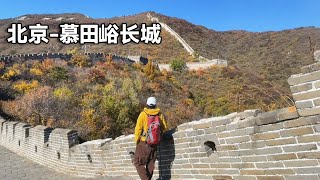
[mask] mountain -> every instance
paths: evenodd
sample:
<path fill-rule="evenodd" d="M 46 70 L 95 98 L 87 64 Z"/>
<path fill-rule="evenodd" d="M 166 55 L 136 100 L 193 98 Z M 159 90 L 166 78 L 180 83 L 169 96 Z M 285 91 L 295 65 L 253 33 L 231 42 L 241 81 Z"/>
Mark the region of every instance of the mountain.
<path fill-rule="evenodd" d="M 209 29 L 205 27 L 196 25 L 181 19 L 175 18 L 152 12 L 148 12 L 130 16 L 126 16 L 101 19 L 93 19 L 81 14 L 54 14 L 32 15 L 26 15 L 15 18 L 0 20 L 0 54 L 31 53 L 60 52 L 65 52 L 81 45 L 64 45 L 53 38 L 49 44 L 33 45 L 17 45 L 9 44 L 5 41 L 8 36 L 7 29 L 11 23 L 21 23 L 25 25 L 39 23 L 49 25 L 52 31 L 57 31 L 60 24 L 65 22 L 74 23 L 126 23 L 130 24 L 139 23 L 151 23 L 147 16 L 148 13 L 170 26 L 174 30 L 199 54 L 209 59 L 219 58 L 228 60 L 229 64 L 246 71 L 258 74 L 263 78 L 274 82 L 282 88 L 288 89 L 286 81 L 290 75 L 299 72 L 299 67 L 312 63 L 312 58 L 310 48 L 310 41 L 319 46 L 320 38 L 320 29 L 313 27 L 306 27 L 288 30 L 264 32 L 251 32 L 239 30 L 227 31 L 222 32 Z M 171 35 L 164 30 L 160 33 L 163 39 L 161 45 L 143 44 L 145 43 L 135 44 L 131 43 L 126 45 L 107 45 L 103 44 L 87 46 L 87 51 L 94 52 L 109 52 L 126 56 L 129 55 L 141 55 L 167 63 L 176 58 L 188 60 L 192 59 L 179 42 Z"/>
<path fill-rule="evenodd" d="M 305 27 L 288 30 L 264 32 L 232 31 L 227 31 L 221 32 L 208 29 L 205 27 L 192 24 L 184 20 L 170 17 L 159 14 L 154 14 L 160 21 L 165 23 L 173 29 L 189 44 L 201 55 L 210 59 L 219 58 L 228 60 L 228 64 L 236 66 L 246 71 L 251 71 L 261 75 L 271 81 L 274 81 L 285 88 L 288 87 L 286 80 L 292 74 L 298 73 L 300 67 L 313 63 L 313 54 L 310 50 L 310 44 L 315 44 L 318 48 L 320 45 L 320 29 L 313 27 Z"/>

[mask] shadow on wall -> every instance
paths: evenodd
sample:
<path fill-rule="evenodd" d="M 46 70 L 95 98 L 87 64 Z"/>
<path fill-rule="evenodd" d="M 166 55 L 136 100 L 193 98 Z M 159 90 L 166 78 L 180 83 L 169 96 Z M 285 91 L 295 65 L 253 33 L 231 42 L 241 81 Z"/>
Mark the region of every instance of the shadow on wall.
<path fill-rule="evenodd" d="M 163 134 L 163 138 L 158 148 L 157 158 L 158 158 L 159 179 L 160 180 L 167 180 L 171 179 L 171 170 L 172 164 L 175 158 L 175 148 L 174 139 L 172 135 L 176 130 L 177 129 L 172 129 Z"/>

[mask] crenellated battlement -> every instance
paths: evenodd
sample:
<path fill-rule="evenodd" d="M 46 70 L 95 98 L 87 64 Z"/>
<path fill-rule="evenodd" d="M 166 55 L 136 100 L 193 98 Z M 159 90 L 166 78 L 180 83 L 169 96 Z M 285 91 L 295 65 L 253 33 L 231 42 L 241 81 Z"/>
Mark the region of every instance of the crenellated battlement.
<path fill-rule="evenodd" d="M 24 60 L 37 60 L 42 61 L 49 58 L 50 59 L 59 59 L 68 61 L 72 58 L 72 54 L 64 53 L 41 53 L 39 54 L 26 54 L 6 55 L 0 55 L 0 61 L 2 61 L 9 64 L 13 60 L 18 58 Z M 132 63 L 136 62 L 136 61 L 129 58 L 118 55 L 112 55 L 112 59 L 115 61 L 122 61 L 128 63 Z M 109 55 L 110 54 L 102 53 L 84 53 L 84 55 L 86 55 L 90 57 L 92 59 L 100 59 L 104 57 Z M 141 57 L 139 59 L 141 63 L 146 64 L 148 60 L 147 58 Z"/>

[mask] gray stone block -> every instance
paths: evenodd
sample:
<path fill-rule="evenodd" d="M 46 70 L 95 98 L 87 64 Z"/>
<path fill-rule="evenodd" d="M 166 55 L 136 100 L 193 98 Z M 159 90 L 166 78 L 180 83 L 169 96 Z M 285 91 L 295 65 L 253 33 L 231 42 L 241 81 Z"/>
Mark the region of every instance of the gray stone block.
<path fill-rule="evenodd" d="M 315 108 L 303 109 L 298 109 L 298 114 L 301 116 L 307 116 L 316 115 L 320 114 L 320 107 L 313 107 Z"/>
<path fill-rule="evenodd" d="M 301 145 L 287 146 L 283 147 L 283 150 L 286 152 L 294 152 L 303 151 L 307 151 L 316 150 L 317 149 L 317 145 L 315 144 L 303 144 L 305 145 Z"/>
<path fill-rule="evenodd" d="M 310 101 L 306 101 L 298 102 L 295 103 L 297 108 L 300 109 L 309 108 L 313 107 L 313 103 L 310 99 Z"/>
<path fill-rule="evenodd" d="M 297 160 L 289 161 L 285 161 L 283 162 L 286 167 L 297 167 L 312 166 L 316 166 L 318 165 L 318 161 L 316 160 L 310 160 L 304 159 L 302 160 Z"/>
<path fill-rule="evenodd" d="M 299 94 L 293 94 L 293 99 L 296 101 L 307 100 L 309 99 L 320 98 L 320 90 L 314 90 L 316 91 L 311 91 Z M 320 74 L 319 75 L 320 77 Z"/>
<path fill-rule="evenodd" d="M 288 180 L 304 180 L 302 179 L 311 180 L 319 180 L 318 176 L 316 175 L 293 175 L 289 176 L 285 176 L 285 179 Z"/>
<path fill-rule="evenodd" d="M 292 93 L 296 93 L 305 91 L 313 89 L 312 88 L 312 83 L 307 83 L 307 84 L 292 86 L 291 85 L 290 89 Z"/>
<path fill-rule="evenodd" d="M 315 81 L 314 85 L 316 89 L 320 89 L 320 81 L 316 82 Z M 319 62 L 319 64 L 320 64 L 320 63 Z"/>
<path fill-rule="evenodd" d="M 312 134 L 314 133 L 313 128 L 309 126 L 310 127 L 304 127 L 306 126 L 302 127 L 301 127 L 293 129 L 289 129 L 281 130 L 280 133 L 281 137 L 288 137 L 301 136 L 307 134 Z"/>
<path fill-rule="evenodd" d="M 256 167 L 259 168 L 265 169 L 268 168 L 283 167 L 284 167 L 283 163 L 281 162 L 263 162 L 259 163 L 255 163 Z"/>
<path fill-rule="evenodd" d="M 316 125 L 314 127 L 315 132 L 320 132 L 320 124 Z"/>
<path fill-rule="evenodd" d="M 306 74 L 292 75 L 290 78 L 289 76 L 288 82 L 290 86 L 292 86 L 305 83 L 314 81 L 319 80 L 320 80 L 320 71 L 315 71 L 308 74 Z"/>
<path fill-rule="evenodd" d="M 317 116 L 304 117 L 300 117 L 300 118 L 289 121 L 287 121 L 283 123 L 284 127 L 284 128 L 288 128 L 297 127 L 308 125 L 319 124 L 320 122 L 320 115 L 315 115 Z"/>
<path fill-rule="evenodd" d="M 297 118 L 299 117 L 295 108 L 296 107 L 288 107 L 290 108 L 286 108 L 269 112 L 264 113 L 260 114 L 257 116 L 256 125 L 262 125 L 275 123 L 286 120 L 291 119 Z"/>
<path fill-rule="evenodd" d="M 312 102 L 314 102 L 315 106 L 320 106 L 320 98 L 318 99 L 316 99 Z"/>

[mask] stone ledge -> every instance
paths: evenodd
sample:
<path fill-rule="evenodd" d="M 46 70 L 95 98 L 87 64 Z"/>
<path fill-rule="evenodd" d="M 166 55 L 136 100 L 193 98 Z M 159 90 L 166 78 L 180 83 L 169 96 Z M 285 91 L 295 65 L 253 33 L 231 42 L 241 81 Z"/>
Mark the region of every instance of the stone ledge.
<path fill-rule="evenodd" d="M 51 133 L 54 134 L 71 135 L 70 134 L 78 132 L 75 130 L 67 129 L 57 128 L 55 129 L 53 129 Z"/>
<path fill-rule="evenodd" d="M 256 121 L 256 125 L 262 125 L 271 124 L 287 120 L 292 119 L 298 118 L 299 116 L 295 107 L 294 106 L 292 107 L 286 108 L 269 112 L 259 114 L 257 117 Z"/>

